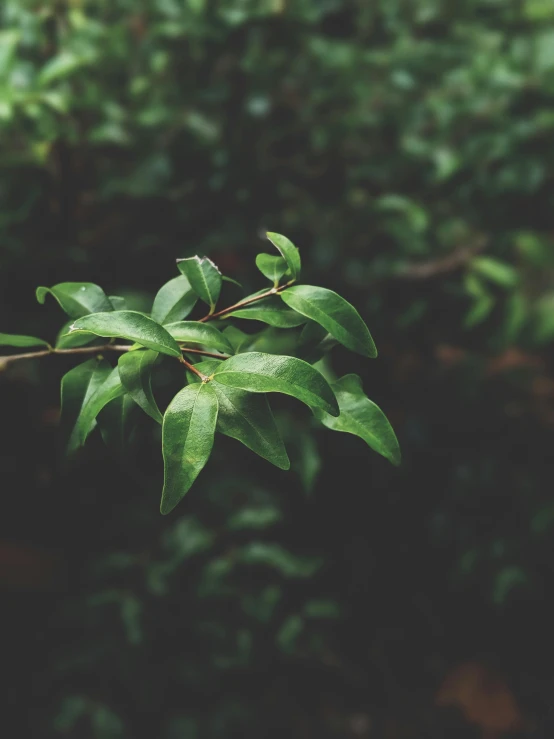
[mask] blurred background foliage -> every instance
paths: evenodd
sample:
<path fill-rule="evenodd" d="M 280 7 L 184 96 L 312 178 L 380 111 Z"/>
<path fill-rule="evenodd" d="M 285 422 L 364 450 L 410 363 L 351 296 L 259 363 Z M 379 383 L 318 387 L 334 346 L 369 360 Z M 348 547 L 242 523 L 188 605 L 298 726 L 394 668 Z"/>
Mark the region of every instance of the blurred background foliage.
<path fill-rule="evenodd" d="M 68 280 L 92 280 L 141 309 L 175 270 L 174 258 L 206 253 L 248 290 L 259 288 L 253 262 L 264 228 L 287 234 L 302 250 L 306 281 L 336 289 L 360 309 L 376 340 L 381 356 L 371 363 L 335 352 L 335 370 L 359 372 L 369 395 L 387 412 L 403 444 L 404 466 L 395 471 L 353 437 L 312 430 L 308 416 L 284 403 L 279 414 L 295 469 L 278 473 L 228 439 L 216 445 L 216 459 L 171 518 L 159 517 L 160 464 L 147 418 L 123 464 L 97 441 L 68 468 L 57 462 L 56 433 L 59 376 L 73 365 L 62 358 L 14 366 L 0 378 L 2 413 L 0 550 L 5 716 L 12 737 L 208 739 L 251 737 L 417 739 L 451 737 L 552 736 L 554 677 L 550 647 L 553 599 L 554 255 L 554 6 L 551 0 L 6 0 L 0 8 L 0 299 L 2 330 L 50 336 L 59 319 L 56 306 L 34 304 L 33 287 Z M 494 695 L 480 713 L 468 697 L 468 685 L 481 696 Z M 449 675 L 454 688 L 436 692 Z"/>

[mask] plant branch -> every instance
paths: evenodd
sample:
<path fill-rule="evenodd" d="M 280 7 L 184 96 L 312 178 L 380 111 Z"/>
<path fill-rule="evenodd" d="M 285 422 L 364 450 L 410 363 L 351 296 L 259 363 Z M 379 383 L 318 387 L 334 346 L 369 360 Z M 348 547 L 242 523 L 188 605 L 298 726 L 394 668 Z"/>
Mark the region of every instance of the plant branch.
<path fill-rule="evenodd" d="M 209 378 L 198 370 L 194 365 L 190 363 L 183 357 L 180 358 L 181 363 L 185 365 L 185 367 L 202 380 L 202 382 L 206 382 Z"/>
<path fill-rule="evenodd" d="M 230 358 L 230 355 L 224 354 L 217 354 L 202 350 L 189 348 L 190 347 L 181 346 L 182 351 L 186 353 L 192 353 L 217 359 L 226 359 Z"/>
<path fill-rule="evenodd" d="M 199 322 L 206 322 L 215 318 L 218 318 L 233 311 L 277 293 L 278 288 L 272 288 L 264 293 L 263 293 L 241 301 L 217 312 L 209 314 L 200 319 Z"/>
<path fill-rule="evenodd" d="M 131 349 L 131 345 L 106 344 L 101 346 L 71 348 L 67 349 L 60 349 L 52 347 L 42 350 L 12 355 L 0 356 L 0 369 L 4 368 L 9 362 L 25 359 L 39 358 L 55 354 L 92 354 L 110 351 L 125 352 Z M 206 315 L 197 322 L 202 323 L 212 319 L 219 318 L 241 308 L 266 298 L 281 293 L 295 281 L 293 280 L 278 287 L 273 287 L 265 292 L 255 296 L 245 299 L 217 312 Z M 202 350 L 180 347 L 185 352 L 194 353 L 213 358 L 222 359 L 229 359 L 228 355 L 211 353 Z M 192 364 L 181 358 L 182 362 L 195 374 L 206 381 L 207 377 L 194 368 Z"/>
<path fill-rule="evenodd" d="M 417 264 L 406 264 L 396 276 L 397 278 L 411 280 L 425 280 L 453 272 L 462 267 L 475 256 L 484 250 L 487 242 L 485 238 L 481 237 L 476 240 L 476 242 L 468 246 L 460 247 L 447 256 Z"/>
<path fill-rule="evenodd" d="M 0 357 L 0 368 L 13 361 L 24 359 L 38 358 L 51 355 L 76 354 L 96 354 L 108 351 L 113 351 L 124 352 L 128 351 L 132 347 L 125 345 L 107 344 L 102 346 L 80 347 L 65 349 L 50 348 L 43 350 L 18 354 L 8 355 Z"/>
<path fill-rule="evenodd" d="M 294 280 L 278 287 L 274 287 L 261 294 L 245 299 L 217 312 L 209 314 L 200 319 L 199 322 L 206 322 L 213 319 L 218 318 L 243 307 L 276 294 L 280 293 L 293 284 Z"/>

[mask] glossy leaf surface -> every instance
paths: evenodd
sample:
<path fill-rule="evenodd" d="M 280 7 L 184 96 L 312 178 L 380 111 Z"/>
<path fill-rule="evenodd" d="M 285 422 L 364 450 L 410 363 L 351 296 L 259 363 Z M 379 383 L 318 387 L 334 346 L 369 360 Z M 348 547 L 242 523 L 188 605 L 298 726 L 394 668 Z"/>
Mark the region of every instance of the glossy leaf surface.
<path fill-rule="evenodd" d="M 47 294 L 50 293 L 57 301 L 65 312 L 72 318 L 78 318 L 93 313 L 108 312 L 114 310 L 110 301 L 100 286 L 93 283 L 64 282 L 50 288 L 46 287 L 37 287 L 36 296 L 39 303 L 44 304 Z"/>
<path fill-rule="evenodd" d="M 294 328 L 306 322 L 306 317 L 287 307 L 281 302 L 277 296 L 271 296 L 253 304 L 240 308 L 228 314 L 224 319 L 233 318 L 240 318 L 250 320 L 257 320 L 278 328 Z"/>
<path fill-rule="evenodd" d="M 139 406 L 158 423 L 162 423 L 163 417 L 154 398 L 151 385 L 151 373 L 159 354 L 151 350 L 128 351 L 120 356 L 118 364 L 120 379 L 125 389 Z"/>
<path fill-rule="evenodd" d="M 164 484 L 160 509 L 162 514 L 167 514 L 174 508 L 190 488 L 207 462 L 212 450 L 218 411 L 218 400 L 211 383 L 189 385 L 182 389 L 171 402 L 164 415 L 162 431 L 162 446 L 164 461 Z"/>
<path fill-rule="evenodd" d="M 188 316 L 196 304 L 198 297 L 192 288 L 189 281 L 185 275 L 180 275 L 172 279 L 162 286 L 156 295 L 153 304 L 151 314 L 152 319 L 161 324 L 171 323 L 176 321 L 180 321 Z"/>
<path fill-rule="evenodd" d="M 218 431 L 241 442 L 255 453 L 282 469 L 287 470 L 290 466 L 290 462 L 266 396 L 262 394 L 249 392 L 214 382 L 212 385 L 217 395 L 219 406 L 217 426 Z M 197 369 L 207 375 L 212 375 L 220 364 L 214 360 L 198 363 Z M 199 382 L 199 378 L 189 372 L 189 379 L 193 382 Z"/>
<path fill-rule="evenodd" d="M 280 392 L 295 397 L 309 405 L 318 407 L 336 416 L 339 412 L 338 405 L 331 388 L 323 376 L 309 364 L 297 358 L 257 352 L 249 352 L 237 355 L 219 364 L 214 375 L 214 381 L 251 392 Z"/>
<path fill-rule="evenodd" d="M 178 268 L 188 279 L 192 288 L 201 300 L 209 305 L 212 313 L 220 294 L 222 282 L 222 276 L 219 270 L 209 258 L 205 257 L 193 256 L 195 257 L 177 260 Z"/>
<path fill-rule="evenodd" d="M 300 273 L 301 267 L 301 260 L 298 248 L 286 237 L 280 234 L 272 232 L 267 232 L 267 237 L 277 248 L 285 260 L 291 273 L 293 281 L 297 279 Z"/>
<path fill-rule="evenodd" d="M 181 356 L 180 348 L 170 334 L 160 325 L 143 314 L 135 311 L 117 311 L 110 313 L 99 313 L 84 317 L 75 321 L 70 328 L 71 332 L 83 331 L 106 337 L 121 338 L 129 340 L 156 351 L 173 356 Z"/>
<path fill-rule="evenodd" d="M 284 275 L 288 268 L 286 260 L 282 257 L 265 254 L 258 254 L 256 258 L 256 265 L 262 274 L 276 286 L 283 275 Z"/>
<path fill-rule="evenodd" d="M 401 454 L 397 438 L 388 420 L 382 410 L 365 395 L 360 378 L 354 374 L 345 376 L 332 386 L 338 401 L 340 410 L 340 416 L 334 418 L 318 409 L 313 409 L 314 415 L 327 427 L 333 430 L 350 433 L 360 437 L 375 451 L 396 465 L 400 464 Z"/>
<path fill-rule="evenodd" d="M 66 440 L 68 454 L 75 450 L 82 444 L 81 439 L 87 437 L 94 425 L 94 419 L 89 428 L 85 427 L 82 418 L 82 411 L 96 391 L 104 382 L 111 372 L 111 367 L 106 360 L 91 359 L 77 365 L 64 375 L 61 382 L 61 420 L 62 432 Z"/>
<path fill-rule="evenodd" d="M 297 285 L 289 288 L 281 293 L 281 298 L 287 305 L 303 315 L 315 321 L 325 328 L 335 339 L 348 348 L 367 357 L 377 357 L 377 351 L 372 338 L 366 325 L 355 308 L 343 298 L 336 293 L 325 288 L 303 285 Z"/>
<path fill-rule="evenodd" d="M 182 321 L 171 324 L 167 324 L 165 328 L 176 341 L 195 346 L 204 346 L 208 348 L 216 349 L 227 354 L 233 354 L 233 347 L 223 333 L 213 326 L 207 323 L 201 323 L 197 321 Z"/>

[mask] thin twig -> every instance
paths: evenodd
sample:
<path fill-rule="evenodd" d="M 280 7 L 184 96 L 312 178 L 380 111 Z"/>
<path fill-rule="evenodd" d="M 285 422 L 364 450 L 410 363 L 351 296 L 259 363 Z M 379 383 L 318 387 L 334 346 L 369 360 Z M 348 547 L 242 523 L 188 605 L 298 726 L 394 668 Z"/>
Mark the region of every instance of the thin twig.
<path fill-rule="evenodd" d="M 204 382 L 208 381 L 209 377 L 198 370 L 194 365 L 190 363 L 183 357 L 181 357 L 180 360 L 182 364 L 194 374 L 196 375 Z"/>
<path fill-rule="evenodd" d="M 226 308 L 214 313 L 209 314 L 200 319 L 199 322 L 206 322 L 213 319 L 218 318 L 240 308 L 275 294 L 277 293 L 278 289 L 274 287 L 262 294 L 246 299 Z"/>
<path fill-rule="evenodd" d="M 5 367 L 8 363 L 22 359 L 38 358 L 55 354 L 92 354 L 110 351 L 126 352 L 132 348 L 128 345 L 106 344 L 101 346 L 89 347 L 81 347 L 66 349 L 60 349 L 49 347 L 48 349 L 20 354 L 0 356 L 0 369 Z M 217 312 L 206 315 L 197 322 L 202 323 L 212 319 L 221 317 L 236 310 L 273 295 L 280 293 L 292 284 L 293 280 L 284 285 L 272 288 L 264 293 L 248 298 Z M 220 359 L 229 359 L 228 355 L 221 355 L 190 348 L 181 347 L 183 351 Z M 181 361 L 194 373 L 205 381 L 209 378 L 197 370 L 181 356 Z"/>
<path fill-rule="evenodd" d="M 131 347 L 126 345 L 106 344 L 106 345 L 90 347 L 79 347 L 67 349 L 63 349 L 51 348 L 39 351 L 3 356 L 0 357 L 0 366 L 3 366 L 13 361 L 24 359 L 37 358 L 51 355 L 72 354 L 95 354 L 110 351 L 115 351 L 124 352 L 129 351 Z"/>
<path fill-rule="evenodd" d="M 485 237 L 476 239 L 476 243 L 464 247 L 460 247 L 447 256 L 417 264 L 411 264 L 405 265 L 401 271 L 395 276 L 398 278 L 412 280 L 424 280 L 452 272 L 462 267 L 485 248 L 487 242 Z"/>
<path fill-rule="evenodd" d="M 219 359 L 229 359 L 231 355 L 224 354 L 220 354 L 212 353 L 207 351 L 181 346 L 182 351 L 186 353 L 192 353 L 212 358 Z"/>

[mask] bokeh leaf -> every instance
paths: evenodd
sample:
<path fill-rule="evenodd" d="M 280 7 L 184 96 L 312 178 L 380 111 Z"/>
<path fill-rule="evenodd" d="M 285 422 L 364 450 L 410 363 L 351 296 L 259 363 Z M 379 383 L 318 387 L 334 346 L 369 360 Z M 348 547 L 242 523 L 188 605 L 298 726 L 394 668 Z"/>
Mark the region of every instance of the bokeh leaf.
<path fill-rule="evenodd" d="M 488 256 L 481 256 L 473 258 L 470 265 L 472 270 L 492 282 L 504 288 L 509 289 L 515 287 L 518 282 L 518 275 L 517 271 L 513 266 L 495 258 Z"/>

